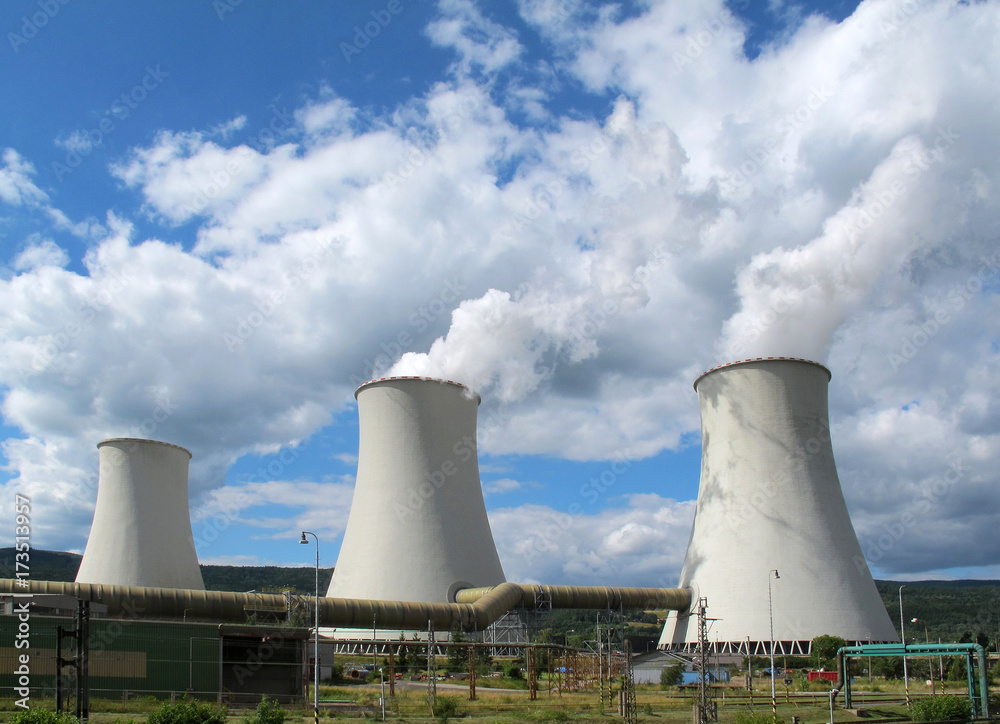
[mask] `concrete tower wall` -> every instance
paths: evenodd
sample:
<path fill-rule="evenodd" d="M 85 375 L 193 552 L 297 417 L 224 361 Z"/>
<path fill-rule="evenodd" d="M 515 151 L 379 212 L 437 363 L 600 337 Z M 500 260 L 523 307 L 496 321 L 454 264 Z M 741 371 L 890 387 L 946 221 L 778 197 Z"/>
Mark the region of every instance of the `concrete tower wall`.
<path fill-rule="evenodd" d="M 495 585 L 505 581 L 486 512 L 479 475 L 476 439 L 478 397 L 461 384 L 426 378 L 400 377 L 371 381 L 357 389 L 360 434 L 358 471 L 353 501 L 341 549 L 327 595 L 336 597 L 423 602 L 451 602 L 456 589 Z"/>
<path fill-rule="evenodd" d="M 99 442 L 99 476 L 97 502 L 88 543 L 76 579 L 77 583 L 96 583 L 108 585 L 139 586 L 205 590 L 194 545 L 188 504 L 188 471 L 191 455 L 186 449 L 167 443 L 141 439 L 117 438 Z"/>
<path fill-rule="evenodd" d="M 709 638 L 723 650 L 744 651 L 748 644 L 756 654 L 770 649 L 768 586 L 770 580 L 776 650 L 788 653 L 808 650 L 812 637 L 827 634 L 865 643 L 899 640 L 877 591 L 854 532 L 838 478 L 831 443 L 828 415 L 829 370 L 815 362 L 773 358 L 730 364 L 707 372 L 696 381 L 702 420 L 702 470 L 695 518 L 679 585 L 692 588 L 694 601 L 706 596 L 708 616 L 714 620 Z M 696 616 L 676 613 L 667 622 L 659 646 L 678 649 L 690 648 L 697 639 Z M 776 569 L 781 577 L 775 581 L 771 570 Z"/>

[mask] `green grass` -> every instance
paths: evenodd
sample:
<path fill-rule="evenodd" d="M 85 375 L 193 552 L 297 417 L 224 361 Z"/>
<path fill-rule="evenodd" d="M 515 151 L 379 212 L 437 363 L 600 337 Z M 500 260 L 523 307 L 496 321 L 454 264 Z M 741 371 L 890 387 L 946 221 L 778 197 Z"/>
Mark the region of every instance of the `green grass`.
<path fill-rule="evenodd" d="M 497 691 L 483 686 L 483 679 L 477 681 L 477 701 L 469 702 L 467 689 L 438 688 L 439 697 L 455 700 L 455 709 L 450 721 L 464 719 L 469 724 L 504 724 L 516 722 L 618 722 L 617 704 L 601 707 L 598 691 L 551 693 L 540 683 L 536 701 L 529 701 L 527 691 Z M 691 724 L 694 692 L 674 689 L 662 692 L 657 685 L 637 686 L 638 721 L 653 724 Z M 778 690 L 778 718 L 786 722 L 797 716 L 801 724 L 823 724 L 829 720 L 827 689 L 813 692 L 797 692 L 793 686 L 786 704 L 783 686 Z M 858 681 L 854 693 L 854 706 L 868 711 L 871 718 L 908 720 L 905 704 L 887 704 L 889 698 L 902 699 L 903 682 L 877 682 L 881 692 L 867 691 L 867 682 Z M 720 724 L 736 724 L 737 714 L 753 711 L 770 718 L 770 694 L 764 682 L 758 682 L 751 706 L 749 693 L 736 686 L 716 690 Z M 124 707 L 120 700 L 94 700 L 91 707 L 93 724 L 115 724 L 116 720 L 145 724 L 148 714 L 160 707 L 158 702 L 130 699 Z M 436 723 L 428 705 L 426 688 L 397 688 L 397 695 L 387 703 L 387 720 Z M 378 708 L 381 686 L 374 684 L 346 686 L 321 686 L 321 699 L 350 701 L 367 708 L 369 719 Z M 286 706 L 289 724 L 310 724 L 312 717 L 311 705 Z M 844 702 L 842 693 L 836 702 L 835 723 L 854 724 L 863 721 L 841 708 Z M 250 709 L 229 710 L 228 724 L 242 724 Z M 324 710 L 323 721 L 332 724 L 333 719 L 362 717 L 358 712 L 332 714 Z M 0 701 L 0 721 L 9 721 L 12 701 Z M 949 692 L 963 694 L 965 689 L 953 683 Z M 917 695 L 917 687 L 911 685 L 911 694 Z M 33 705 L 46 705 L 43 701 L 32 701 Z M 450 679 L 448 683 L 467 684 Z"/>

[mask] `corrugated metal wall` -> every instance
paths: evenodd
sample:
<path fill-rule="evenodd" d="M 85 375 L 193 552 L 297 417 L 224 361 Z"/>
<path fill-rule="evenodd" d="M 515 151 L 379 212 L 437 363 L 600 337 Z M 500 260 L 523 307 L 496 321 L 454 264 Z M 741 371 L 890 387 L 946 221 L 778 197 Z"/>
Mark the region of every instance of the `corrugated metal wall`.
<path fill-rule="evenodd" d="M 305 673 L 303 657 L 308 630 L 247 626 L 208 624 L 161 621 L 90 619 L 90 698 L 119 700 L 141 696 L 165 697 L 190 695 L 211 700 L 218 699 L 221 683 L 224 701 L 258 701 L 262 692 L 287 702 L 303 697 Z M 15 648 L 15 636 L 19 623 L 17 616 L 0 616 L 0 664 L 0 687 L 8 691 L 17 686 L 19 655 L 29 654 L 31 700 L 54 698 L 56 682 L 56 627 L 73 628 L 72 618 L 31 615 L 29 648 Z M 74 692 L 75 679 L 70 667 L 64 668 L 63 688 L 66 693 Z M 71 657 L 74 651 L 73 639 L 63 639 L 63 659 Z M 220 633 L 224 634 L 224 643 L 220 646 Z M 220 648 L 224 658 L 220 668 Z"/>

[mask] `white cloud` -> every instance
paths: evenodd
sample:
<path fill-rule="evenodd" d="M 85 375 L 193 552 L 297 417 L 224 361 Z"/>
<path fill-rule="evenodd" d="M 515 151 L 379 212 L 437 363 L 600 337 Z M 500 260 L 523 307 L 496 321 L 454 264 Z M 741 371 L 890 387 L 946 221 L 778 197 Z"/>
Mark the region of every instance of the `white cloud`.
<path fill-rule="evenodd" d="M 968 470 L 941 503 L 948 516 L 922 511 L 919 520 L 934 522 L 924 546 L 890 546 L 876 563 L 886 572 L 968 565 L 968 534 L 995 529 L 997 448 L 998 262 L 995 139 L 1000 128 L 996 5 L 926 2 L 897 19 L 889 0 L 868 0 L 841 24 L 810 16 L 752 63 L 742 55 L 745 30 L 720 1 L 649 4 L 632 18 L 576 3 L 521 2 L 527 20 L 552 47 L 535 85 L 503 76 L 529 52 L 515 33 L 468 2 L 446 1 L 427 33 L 457 57 L 450 76 L 379 116 L 325 90 L 281 116 L 270 142 L 241 141 L 247 121 L 220 119 L 214 130 L 164 130 L 146 147 L 134 148 L 113 170 L 172 240 L 179 224 L 193 225 L 189 248 L 137 235 L 122 215 L 79 232 L 96 235 L 80 272 L 68 270 L 61 250 L 41 241 L 22 254 L 15 276 L 0 281 L 0 379 L 4 420 L 24 435 L 3 445 L 16 489 L 50 497 L 60 524 L 38 523 L 41 542 L 79 548 L 92 503 L 97 439 L 135 431 L 193 449 L 192 489 L 196 497 L 219 494 L 231 462 L 249 452 L 295 450 L 342 410 L 350 410 L 356 384 L 383 370 L 460 378 L 483 393 L 481 450 L 491 454 L 543 454 L 579 460 L 629 460 L 680 447 L 699 427 L 691 382 L 701 370 L 747 354 L 814 356 L 832 367 L 831 407 L 841 478 L 864 545 L 871 546 L 900 511 L 909 511 L 957 455 Z M 691 505 L 663 500 L 577 516 L 559 554 L 528 561 L 513 532 L 523 521 L 559 526 L 556 511 L 523 507 L 494 513 L 507 564 L 516 575 L 541 580 L 597 580 L 606 573 L 655 582 L 654 568 L 678 569 Z M 35 183 L 31 163 L 9 148 L 0 171 L 0 197 L 7 205 L 46 210 L 51 225 L 73 226 Z M 614 103 L 603 118 L 556 110 L 555 91 L 580 84 Z M 285 535 L 293 528 L 264 513 L 245 520 L 263 535 Z M 296 498 L 296 526 L 324 526 Z M 995 566 L 1000 552 L 981 544 L 974 565 Z M 341 506 L 326 531 L 340 531 Z"/>
<path fill-rule="evenodd" d="M 522 489 L 522 485 L 519 481 L 509 478 L 500 478 L 502 479 L 493 480 L 483 483 L 483 489 L 484 495 L 497 495 Z"/>
<path fill-rule="evenodd" d="M 55 267 L 65 267 L 69 261 L 68 254 L 51 239 L 40 239 L 27 247 L 14 259 L 14 269 L 18 271 L 29 271 L 46 266 Z"/>
<path fill-rule="evenodd" d="M 20 155 L 15 149 L 5 148 L 2 156 L 3 164 L 0 168 L 0 200 L 12 206 L 36 206 L 45 204 L 48 200 L 48 196 L 33 183 L 32 178 L 36 173 L 34 166 Z"/>
<path fill-rule="evenodd" d="M 592 585 L 626 585 L 660 587 L 677 586 L 694 512 L 694 502 L 680 503 L 654 494 L 628 495 L 623 506 L 612 500 L 613 507 L 593 512 L 583 510 L 590 503 L 582 496 L 569 513 L 538 505 L 527 505 L 496 510 L 490 513 L 491 526 L 507 579 L 521 583 Z"/>
<path fill-rule="evenodd" d="M 467 75 L 475 68 L 489 74 L 516 61 L 523 50 L 514 32 L 484 16 L 481 10 L 470 0 L 440 0 L 438 4 L 442 17 L 431 22 L 426 29 L 427 34 L 436 45 L 453 48 L 460 57 L 455 67 L 460 74 Z"/>

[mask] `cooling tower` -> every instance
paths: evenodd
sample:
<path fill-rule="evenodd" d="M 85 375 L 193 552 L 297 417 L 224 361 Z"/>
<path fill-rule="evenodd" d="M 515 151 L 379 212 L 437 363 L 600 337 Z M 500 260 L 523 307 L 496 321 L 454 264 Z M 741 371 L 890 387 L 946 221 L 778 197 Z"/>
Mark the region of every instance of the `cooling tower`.
<path fill-rule="evenodd" d="M 191 455 L 186 449 L 172 444 L 142 439 L 116 438 L 98 442 L 99 458 L 98 496 L 90 535 L 76 579 L 78 583 L 155 587 L 205 590 L 196 554 L 189 514 L 188 493 L 188 468 Z"/>
<path fill-rule="evenodd" d="M 702 421 L 702 469 L 695 517 L 679 585 L 692 588 L 693 600 L 707 598 L 707 616 L 712 619 L 709 642 L 722 653 L 769 653 L 772 619 L 776 653 L 806 654 L 814 637 L 827 634 L 862 643 L 899 641 L 865 561 L 845 504 L 833 457 L 828 416 L 829 370 L 818 363 L 790 358 L 759 358 L 713 368 L 695 380 Z M 692 613 L 669 615 L 660 642 L 661 649 L 692 650 L 697 641 L 697 617 Z"/>
<path fill-rule="evenodd" d="M 488 522 L 479 475 L 476 438 L 477 409 L 481 399 L 463 385 L 448 381 L 414 377 L 394 377 L 367 382 L 356 390 L 360 432 L 358 470 L 353 501 L 342 545 L 327 596 L 421 602 L 452 602 L 457 589 L 501 584 L 505 579 Z"/>

